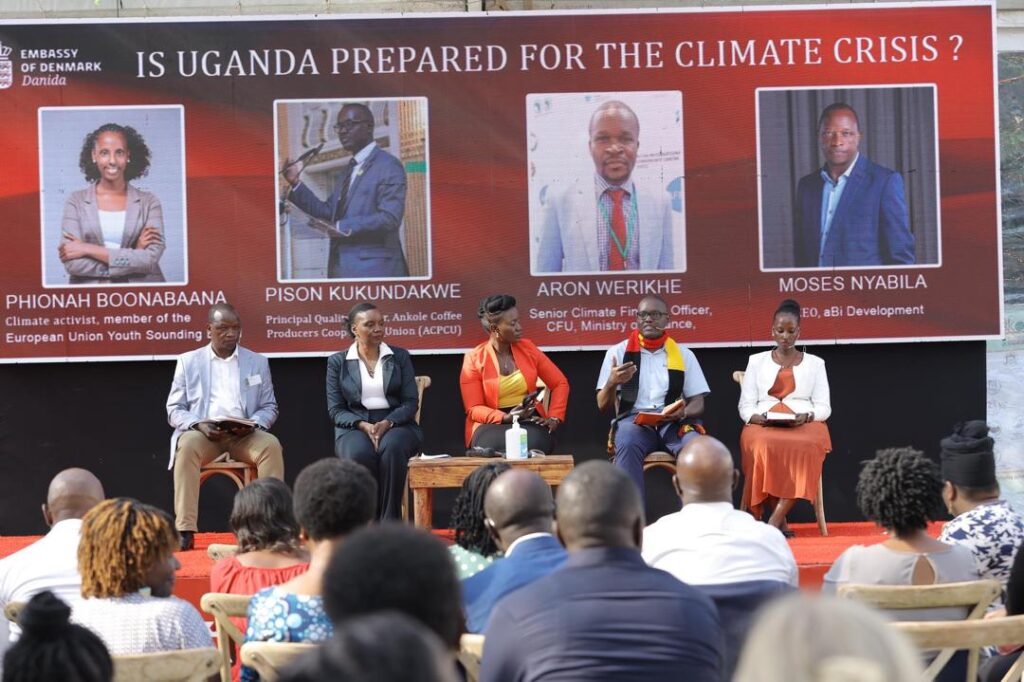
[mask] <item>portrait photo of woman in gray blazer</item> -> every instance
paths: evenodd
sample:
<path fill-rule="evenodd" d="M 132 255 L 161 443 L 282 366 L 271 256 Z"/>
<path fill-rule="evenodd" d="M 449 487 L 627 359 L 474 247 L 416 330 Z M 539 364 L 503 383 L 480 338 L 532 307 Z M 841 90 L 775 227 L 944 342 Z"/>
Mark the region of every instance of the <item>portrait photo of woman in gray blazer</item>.
<path fill-rule="evenodd" d="M 70 193 L 64 205 L 58 254 L 71 284 L 137 283 L 143 282 L 160 283 L 166 281 L 159 263 L 165 249 L 163 209 L 156 194 L 133 187 L 131 181 L 146 175 L 150 167 L 150 150 L 141 134 L 131 126 L 107 123 L 86 134 L 80 151 L 79 166 L 89 186 Z"/>

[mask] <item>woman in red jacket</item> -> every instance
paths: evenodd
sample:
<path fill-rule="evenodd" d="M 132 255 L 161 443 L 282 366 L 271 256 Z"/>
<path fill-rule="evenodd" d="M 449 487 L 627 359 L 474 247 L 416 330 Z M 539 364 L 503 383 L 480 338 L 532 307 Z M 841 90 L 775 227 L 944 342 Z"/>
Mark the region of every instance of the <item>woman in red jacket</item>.
<path fill-rule="evenodd" d="M 550 454 L 554 447 L 554 432 L 564 419 L 569 392 L 568 380 L 551 360 L 530 341 L 523 338 L 515 298 L 508 295 L 492 295 L 482 301 L 477 314 L 490 338 L 465 355 L 460 381 L 462 396 L 466 412 L 466 446 L 505 451 L 505 435 L 515 414 L 520 416 L 520 423 L 527 430 L 529 447 Z M 525 397 L 536 390 L 539 377 L 547 387 L 551 398 L 548 410 L 538 403 L 534 409 L 518 410 Z"/>

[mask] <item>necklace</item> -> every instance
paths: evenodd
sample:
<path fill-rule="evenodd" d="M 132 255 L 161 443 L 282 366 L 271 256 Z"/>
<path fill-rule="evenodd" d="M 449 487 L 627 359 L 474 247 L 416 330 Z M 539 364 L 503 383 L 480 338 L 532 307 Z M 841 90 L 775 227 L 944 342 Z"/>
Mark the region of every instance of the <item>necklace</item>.
<path fill-rule="evenodd" d="M 499 370 L 502 375 L 511 375 L 516 369 L 516 364 L 510 350 L 505 353 L 496 353 L 499 366 Z"/>
<path fill-rule="evenodd" d="M 785 359 L 779 352 L 777 348 L 772 350 L 772 356 L 776 363 L 780 365 L 783 368 L 791 368 L 798 363 L 803 354 L 798 351 L 794 351 L 791 359 Z"/>
<path fill-rule="evenodd" d="M 367 371 L 369 377 L 374 378 L 377 361 L 371 362 L 366 358 L 364 357 L 362 353 L 358 353 L 359 357 Z"/>

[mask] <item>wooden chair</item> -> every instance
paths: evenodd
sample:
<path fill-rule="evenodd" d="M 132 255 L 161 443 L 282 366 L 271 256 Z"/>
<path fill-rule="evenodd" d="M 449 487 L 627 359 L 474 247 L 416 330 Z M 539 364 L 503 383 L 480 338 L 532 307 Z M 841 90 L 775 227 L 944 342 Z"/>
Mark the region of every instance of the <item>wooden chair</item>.
<path fill-rule="evenodd" d="M 475 634 L 463 634 L 460 639 L 460 650 L 458 654 L 458 660 L 462 665 L 466 672 L 467 682 L 478 682 L 480 676 L 480 672 L 484 643 L 485 639 L 483 635 Z"/>
<path fill-rule="evenodd" d="M 239 490 L 248 485 L 258 477 L 258 471 L 256 465 L 232 460 L 228 453 L 224 453 L 213 461 L 201 467 L 200 472 L 200 485 L 208 479 L 216 475 L 224 475 L 233 481 Z"/>
<path fill-rule="evenodd" d="M 270 642 L 246 642 L 241 649 L 241 656 L 242 664 L 255 670 L 263 682 L 276 682 L 281 673 L 293 660 L 306 653 L 315 650 L 319 645 L 314 643 Z"/>
<path fill-rule="evenodd" d="M 20 612 L 25 607 L 25 602 L 16 602 L 9 602 L 4 608 L 4 615 L 9 622 L 17 623 Z"/>
<path fill-rule="evenodd" d="M 423 398 L 425 390 L 431 386 L 432 381 L 430 376 L 424 375 L 419 375 L 415 377 L 418 394 L 418 403 L 415 420 L 419 425 L 423 403 Z M 402 502 L 401 513 L 403 521 L 408 521 L 408 507 L 409 491 L 408 476 L 406 480 Z"/>
<path fill-rule="evenodd" d="M 214 543 L 208 546 L 207 553 L 208 557 L 214 561 L 218 561 L 222 559 L 236 555 L 238 551 L 238 545 L 234 544 L 226 544 Z"/>
<path fill-rule="evenodd" d="M 136 682 L 143 680 L 150 682 L 184 682 L 203 681 L 216 674 L 220 661 L 220 655 L 215 648 L 201 648 L 132 655 L 112 655 L 114 667 L 114 682 Z"/>
<path fill-rule="evenodd" d="M 828 535 L 823 498 L 823 472 L 819 477 L 817 494 L 813 506 L 816 519 L 820 534 L 824 537 Z M 737 384 L 741 386 L 745 375 L 745 370 L 738 370 L 733 372 L 732 377 Z M 746 505 L 742 505 L 742 510 L 747 511 Z"/>
<path fill-rule="evenodd" d="M 855 599 L 879 609 L 892 610 L 962 607 L 969 609 L 966 621 L 981 619 L 989 605 L 1001 592 L 1001 582 L 994 580 L 980 580 L 964 582 L 924 585 L 882 585 L 846 584 L 838 586 L 837 593 L 838 597 Z M 924 679 L 932 680 L 960 648 L 969 647 L 945 647 L 926 669 Z M 972 648 L 968 656 L 968 671 L 978 669 L 978 648 Z"/>
<path fill-rule="evenodd" d="M 215 621 L 215 629 L 220 659 L 220 677 L 222 682 L 231 682 L 232 652 L 234 647 L 241 647 L 244 641 L 245 633 L 241 631 L 231 619 L 233 617 L 246 617 L 251 595 L 220 593 L 206 593 L 201 598 L 200 606 L 204 612 L 213 616 Z"/>
<path fill-rule="evenodd" d="M 982 647 L 1024 644 L 1024 615 L 1007 617 L 958 621 L 906 622 L 892 622 L 892 627 L 904 633 L 922 650 L 946 649 L 966 649 L 970 651 L 966 678 L 967 682 L 975 682 L 977 675 L 978 650 Z M 1024 656 L 1020 656 L 1003 678 L 1001 682 L 1019 682 L 1024 674 Z M 931 682 L 936 676 L 927 672 L 922 678 L 922 682 Z"/>

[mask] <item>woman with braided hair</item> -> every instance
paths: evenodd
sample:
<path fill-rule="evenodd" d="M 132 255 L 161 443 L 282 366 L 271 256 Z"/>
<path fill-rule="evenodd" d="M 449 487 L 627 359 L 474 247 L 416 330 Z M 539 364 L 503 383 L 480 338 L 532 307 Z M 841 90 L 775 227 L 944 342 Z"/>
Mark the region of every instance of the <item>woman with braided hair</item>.
<path fill-rule="evenodd" d="M 21 637 L 3 656 L 3 682 L 46 682 L 57 680 L 64 682 L 109 682 L 113 677 L 113 665 L 111 657 L 101 639 L 87 628 L 69 622 L 71 608 L 49 591 L 43 591 L 33 596 L 19 613 L 19 623 L 22 629 Z"/>
<path fill-rule="evenodd" d="M 498 549 L 484 522 L 484 501 L 488 488 L 498 476 L 512 467 L 503 461 L 496 461 L 479 466 L 464 480 L 453 505 L 450 526 L 454 531 L 454 544 L 449 547 L 459 580 L 465 579 L 488 567 L 498 556 Z"/>
<path fill-rule="evenodd" d="M 176 571 L 181 565 L 172 553 L 178 546 L 178 538 L 170 516 L 162 510 L 129 498 L 113 498 L 96 505 L 83 517 L 78 554 L 79 571 L 82 577 L 82 601 L 74 608 L 73 619 L 98 634 L 113 655 L 135 654 L 213 646 L 209 631 L 197 610 L 189 603 L 172 595 Z"/>
<path fill-rule="evenodd" d="M 832 592 L 842 583 L 861 583 L 891 585 L 922 585 L 975 580 L 979 578 L 973 556 L 968 548 L 938 542 L 927 533 L 928 521 L 938 519 L 942 509 L 942 483 L 936 463 L 917 450 L 906 447 L 879 450 L 874 459 L 865 463 L 861 471 L 856 491 L 858 506 L 865 517 L 880 526 L 890 536 L 885 541 L 871 546 L 855 545 L 843 552 L 824 577 L 823 591 Z M 962 619 L 967 615 L 964 608 L 903 609 L 891 613 L 895 619 L 909 621 Z"/>

